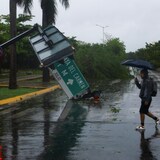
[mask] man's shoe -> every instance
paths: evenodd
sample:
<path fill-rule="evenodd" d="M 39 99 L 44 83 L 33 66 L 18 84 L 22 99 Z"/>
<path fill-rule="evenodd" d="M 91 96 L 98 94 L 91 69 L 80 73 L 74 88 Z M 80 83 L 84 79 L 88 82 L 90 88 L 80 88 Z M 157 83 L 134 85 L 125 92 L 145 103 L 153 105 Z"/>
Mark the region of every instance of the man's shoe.
<path fill-rule="evenodd" d="M 160 122 L 158 118 L 157 120 L 155 120 L 156 125 L 159 125 Z"/>
<path fill-rule="evenodd" d="M 136 130 L 145 130 L 144 126 L 138 126 L 137 125 Z"/>

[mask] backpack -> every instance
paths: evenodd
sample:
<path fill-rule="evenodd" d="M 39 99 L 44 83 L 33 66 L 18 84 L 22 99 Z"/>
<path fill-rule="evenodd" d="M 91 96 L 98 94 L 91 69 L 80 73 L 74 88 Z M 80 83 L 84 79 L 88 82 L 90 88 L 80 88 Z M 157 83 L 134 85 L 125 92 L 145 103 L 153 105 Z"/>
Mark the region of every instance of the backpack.
<path fill-rule="evenodd" d="M 152 97 L 156 97 L 157 93 L 157 82 L 153 80 L 155 79 L 151 78 L 150 77 L 151 81 L 151 87 L 152 85 L 151 95 Z"/>

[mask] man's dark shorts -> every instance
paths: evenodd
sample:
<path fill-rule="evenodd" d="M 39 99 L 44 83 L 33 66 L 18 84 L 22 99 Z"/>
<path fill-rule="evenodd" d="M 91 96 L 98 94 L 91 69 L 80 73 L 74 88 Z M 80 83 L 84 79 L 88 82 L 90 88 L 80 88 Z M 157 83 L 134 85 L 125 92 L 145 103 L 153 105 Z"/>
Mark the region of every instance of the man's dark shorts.
<path fill-rule="evenodd" d="M 149 105 L 145 105 L 145 101 L 142 100 L 141 102 L 141 106 L 139 112 L 145 114 L 147 114 L 149 111 L 149 109 L 152 99 L 151 99 L 148 104 Z"/>

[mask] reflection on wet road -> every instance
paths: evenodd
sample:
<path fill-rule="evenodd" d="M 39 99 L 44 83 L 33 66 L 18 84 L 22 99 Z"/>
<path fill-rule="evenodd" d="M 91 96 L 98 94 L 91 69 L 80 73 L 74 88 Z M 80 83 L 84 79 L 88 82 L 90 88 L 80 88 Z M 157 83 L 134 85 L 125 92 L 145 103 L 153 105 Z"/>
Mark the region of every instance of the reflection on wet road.
<path fill-rule="evenodd" d="M 151 119 L 146 118 L 146 132 L 138 132 L 134 130 L 135 126 L 139 123 L 139 113 L 138 113 L 140 102 L 138 95 L 138 91 L 132 81 L 127 81 L 123 82 L 113 83 L 105 87 L 103 85 L 103 92 L 101 100 L 98 104 L 91 101 L 67 101 L 67 98 L 62 91 L 57 91 L 53 93 L 29 100 L 20 104 L 16 105 L 9 109 L 0 112 L 0 159 L 2 155 L 5 160 L 26 160 L 24 159 L 39 160 L 116 160 L 156 160 L 160 159 L 160 132 L 158 128 L 155 128 L 154 123 Z M 160 102 L 159 95 L 154 100 L 151 109 L 153 113 L 156 113 L 160 118 L 160 110 L 159 106 Z"/>

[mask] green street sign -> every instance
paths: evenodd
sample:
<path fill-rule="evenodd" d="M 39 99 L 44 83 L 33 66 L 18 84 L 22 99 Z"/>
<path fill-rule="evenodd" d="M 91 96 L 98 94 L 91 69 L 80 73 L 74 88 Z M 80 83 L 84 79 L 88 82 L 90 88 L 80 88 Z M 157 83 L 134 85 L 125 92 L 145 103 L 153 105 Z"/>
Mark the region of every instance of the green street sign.
<path fill-rule="evenodd" d="M 51 25 L 49 26 L 43 30 L 42 31 L 39 27 L 39 33 L 33 36 L 29 39 L 32 46 L 40 62 L 44 67 L 48 67 L 54 76 L 57 81 L 58 81 L 62 88 L 70 99 L 73 98 L 78 98 L 82 96 L 88 92 L 89 85 L 78 68 L 73 58 L 74 49 L 71 45 L 66 37 L 54 26 Z M 50 68 L 54 68 L 53 70 Z"/>
<path fill-rule="evenodd" d="M 87 89 L 89 88 L 89 85 L 83 76 L 76 64 L 73 58 L 73 56 L 69 56 L 71 57 L 65 57 L 63 61 L 59 61 L 54 63 L 54 70 L 52 72 L 54 76 L 61 86 L 67 95 L 70 99 L 74 97 L 74 98 L 78 98 L 78 97 L 83 95 L 83 94 L 87 93 Z"/>

